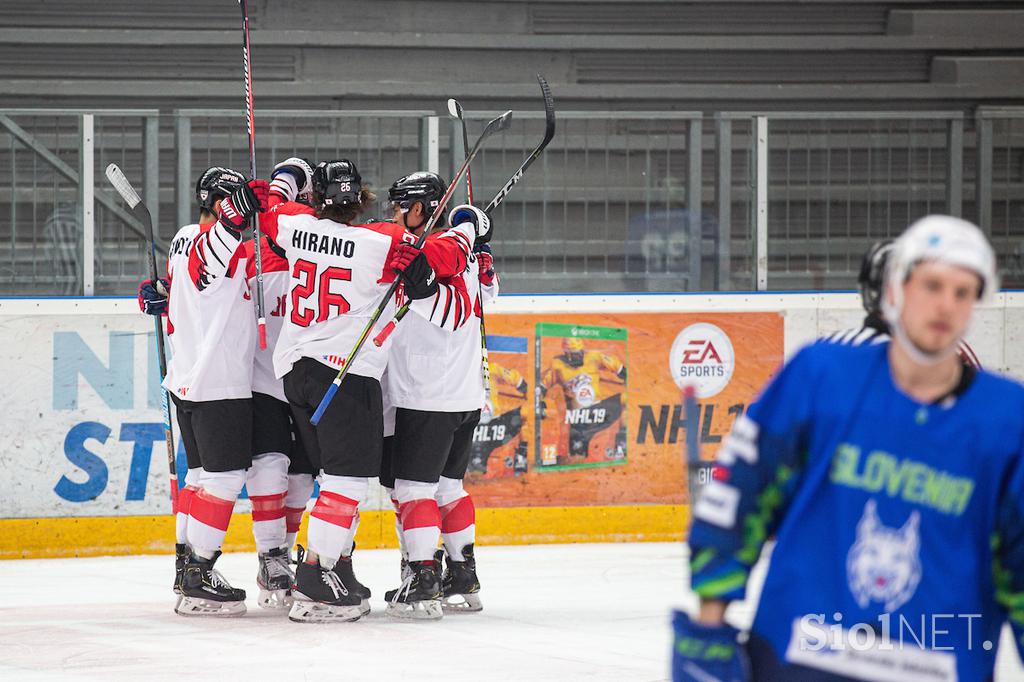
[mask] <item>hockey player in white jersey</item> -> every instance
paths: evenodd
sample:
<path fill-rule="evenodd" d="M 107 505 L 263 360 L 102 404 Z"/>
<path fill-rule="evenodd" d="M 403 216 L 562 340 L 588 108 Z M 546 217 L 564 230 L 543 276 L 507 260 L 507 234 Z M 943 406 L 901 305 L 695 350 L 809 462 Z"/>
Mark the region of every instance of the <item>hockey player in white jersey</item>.
<path fill-rule="evenodd" d="M 890 328 L 882 313 L 882 292 L 886 265 L 894 246 L 893 240 L 885 239 L 874 243 L 864 255 L 858 278 L 858 287 L 863 308 L 867 312 L 861 327 L 847 329 L 835 332 L 826 337 L 824 341 L 853 345 L 882 343 L 890 339 Z M 974 350 L 964 339 L 959 339 L 958 352 L 963 362 L 979 369 L 981 365 Z"/>
<path fill-rule="evenodd" d="M 290 554 L 307 503 L 314 488 L 313 469 L 295 426 L 282 381 L 274 373 L 273 356 L 287 311 L 290 275 L 284 251 L 265 236 L 262 241 L 262 262 L 264 297 L 267 302 L 266 348 L 255 347 L 253 377 L 253 461 L 247 473 L 246 486 L 252 506 L 253 532 L 257 548 L 259 565 L 257 576 L 259 592 L 258 604 L 263 608 L 286 609 L 292 606 L 291 586 L 294 579 Z M 292 157 L 278 164 L 272 174 L 269 205 L 273 206 L 294 199 L 308 206 L 312 200 L 311 182 L 313 169 L 306 159 Z M 253 257 L 254 241 L 249 239 L 244 246 L 250 292 L 256 289 L 256 271 Z"/>
<path fill-rule="evenodd" d="M 480 324 L 469 322 L 479 316 L 480 281 L 476 254 L 471 256 L 463 271 L 438 278 L 431 296 L 412 301 L 409 313 L 395 330 L 388 369 L 389 400 L 395 407 L 395 431 L 389 471 L 381 472 L 385 486 L 393 480 L 393 500 L 397 509 L 402 546 L 409 571 L 400 587 L 387 593 L 388 613 L 398 617 L 433 619 L 442 617 L 442 599 L 461 610 L 480 610 L 474 552 L 475 514 L 472 499 L 462 485 L 468 464 L 473 432 L 479 421 L 484 395 L 481 373 Z M 398 179 L 388 191 L 395 220 L 413 235 L 421 234 L 434 207 L 448 188 L 434 173 L 418 172 Z M 449 219 L 452 224 L 474 223 L 480 236 L 490 228 L 488 216 L 470 205 L 454 208 Z M 443 529 L 449 568 L 442 581 L 435 552 Z"/>
<path fill-rule="evenodd" d="M 696 618 L 675 614 L 674 680 L 785 680 L 789 682 L 927 682 L 991 680 L 1002 627 L 1008 619 L 1018 651 L 1024 651 L 1024 393 L 1019 383 L 962 363 L 955 353 L 977 303 L 998 291 L 994 253 L 978 227 L 957 218 L 931 215 L 914 223 L 895 241 L 884 279 L 882 309 L 893 338 L 876 344 L 813 343 L 798 352 L 771 380 L 722 444 L 711 480 L 695 504 L 689 540 L 692 587 L 702 601 Z M 777 538 L 746 645 L 723 619 L 726 603 L 745 598 L 745 584 L 767 538 Z"/>
<path fill-rule="evenodd" d="M 178 496 L 178 556 L 184 559 L 175 579 L 180 597 L 174 610 L 183 615 L 237 615 L 245 612 L 245 590 L 232 588 L 214 568 L 233 510 L 251 462 L 252 413 L 251 382 L 256 330 L 246 277 L 241 235 L 251 216 L 267 204 L 268 183 L 259 180 L 247 181 L 242 173 L 217 166 L 206 170 L 197 183 L 196 192 L 201 211 L 199 224 L 182 227 L 172 241 L 168 261 L 168 336 L 172 354 L 163 384 L 174 400 L 179 427 L 189 464 L 185 490 Z"/>
<path fill-rule="evenodd" d="M 437 277 L 447 277 L 464 270 L 476 230 L 471 222 L 427 240 L 422 250 L 413 249 L 406 231 L 393 223 L 353 224 L 373 199 L 352 162 L 340 160 L 318 164 L 312 178 L 314 209 L 291 201 L 276 205 L 262 217 L 261 228 L 286 254 L 291 275 L 287 312 L 274 356 L 275 374 L 284 378 L 285 393 L 320 481 L 320 494 L 309 517 L 309 553 L 299 552 L 290 618 L 299 621 L 345 621 L 360 618 L 368 591 L 355 580 L 350 558 L 342 555 L 352 544 L 359 505 L 367 494 L 370 478 L 379 474 L 383 428 L 383 408 L 379 381 L 387 361 L 388 343 L 380 348 L 367 344 L 354 362 L 327 410 L 314 428 L 309 420 L 386 290 L 400 271 L 406 290 L 413 297 L 424 296 Z M 377 326 L 382 327 L 391 316 L 386 314 Z"/>

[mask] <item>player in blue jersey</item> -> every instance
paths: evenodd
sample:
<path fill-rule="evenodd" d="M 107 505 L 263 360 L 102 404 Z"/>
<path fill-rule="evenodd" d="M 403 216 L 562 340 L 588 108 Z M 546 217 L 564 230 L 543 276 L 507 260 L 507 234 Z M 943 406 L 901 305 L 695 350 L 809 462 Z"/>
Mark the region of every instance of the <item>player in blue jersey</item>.
<path fill-rule="evenodd" d="M 673 671 L 675 680 L 768 680 L 967 681 L 991 679 L 1001 627 L 1009 619 L 1018 650 L 1024 651 L 1024 386 L 960 362 L 956 350 L 977 302 L 998 290 L 993 252 L 981 232 L 968 222 L 944 216 L 930 216 L 913 224 L 896 242 L 887 267 L 882 310 L 892 332 L 892 341 L 858 345 L 816 343 L 802 349 L 769 383 L 721 447 L 712 479 L 696 504 L 690 537 L 692 584 L 701 601 L 697 617 L 676 613 Z M 749 639 L 740 646 L 737 631 L 723 621 L 727 603 L 744 598 L 748 576 L 769 536 L 776 540 Z"/>
<path fill-rule="evenodd" d="M 873 243 L 864 256 L 858 278 L 858 288 L 866 315 L 860 327 L 845 329 L 830 334 L 824 340 L 838 343 L 854 345 L 880 343 L 890 340 L 889 327 L 882 313 L 882 298 L 883 278 L 888 258 L 893 249 L 894 242 L 890 238 Z M 975 350 L 962 338 L 958 345 L 958 353 L 962 361 L 979 369 L 981 365 Z"/>

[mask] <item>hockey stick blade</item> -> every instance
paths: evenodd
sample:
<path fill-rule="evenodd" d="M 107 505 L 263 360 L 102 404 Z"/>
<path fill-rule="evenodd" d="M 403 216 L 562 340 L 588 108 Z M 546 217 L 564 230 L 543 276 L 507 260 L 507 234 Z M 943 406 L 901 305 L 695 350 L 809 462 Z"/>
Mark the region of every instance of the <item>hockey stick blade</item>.
<path fill-rule="evenodd" d="M 105 174 L 111 184 L 128 205 L 130 209 L 134 209 L 142 200 L 125 176 L 119 167 L 116 164 L 112 163 L 106 167 Z"/>
<path fill-rule="evenodd" d="M 497 133 L 508 129 L 511 125 L 512 111 L 508 110 L 488 123 L 452 180 L 415 244 L 416 249 L 421 248 L 426 237 L 441 218 L 455 188 L 486 139 Z M 360 350 L 368 339 L 374 326 L 380 318 L 396 290 L 401 279 L 397 276 L 385 293 L 331 385 L 320 402 L 310 420 L 315 427 L 319 422 Z"/>
<path fill-rule="evenodd" d="M 556 124 L 554 104 L 549 85 L 542 75 L 537 74 L 537 79 L 540 85 L 544 102 L 545 116 L 545 132 L 542 140 L 500 190 L 494 196 L 484 209 L 488 215 L 503 202 L 512 189 L 522 178 L 525 172 L 541 154 L 553 138 L 556 130 Z M 493 230 L 478 241 L 486 243 L 493 235 Z"/>
<path fill-rule="evenodd" d="M 457 100 L 453 98 L 449 98 L 447 101 L 447 105 L 448 109 L 450 115 L 455 118 L 462 119 L 463 115 L 463 110 L 460 104 Z"/>

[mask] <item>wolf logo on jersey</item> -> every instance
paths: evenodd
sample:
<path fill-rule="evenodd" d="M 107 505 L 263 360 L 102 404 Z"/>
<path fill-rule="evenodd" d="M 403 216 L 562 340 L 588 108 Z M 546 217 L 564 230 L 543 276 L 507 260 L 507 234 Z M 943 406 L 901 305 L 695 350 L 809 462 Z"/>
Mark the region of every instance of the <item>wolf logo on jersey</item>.
<path fill-rule="evenodd" d="M 849 552 L 847 559 L 848 582 L 852 593 L 861 607 L 866 608 L 872 602 L 884 602 L 886 612 L 893 612 L 912 597 L 921 579 L 921 564 L 919 556 L 920 542 L 918 532 L 920 516 L 916 510 L 899 530 L 884 526 L 879 519 L 875 500 L 871 499 L 866 503 L 863 516 L 858 524 L 856 539 Z"/>

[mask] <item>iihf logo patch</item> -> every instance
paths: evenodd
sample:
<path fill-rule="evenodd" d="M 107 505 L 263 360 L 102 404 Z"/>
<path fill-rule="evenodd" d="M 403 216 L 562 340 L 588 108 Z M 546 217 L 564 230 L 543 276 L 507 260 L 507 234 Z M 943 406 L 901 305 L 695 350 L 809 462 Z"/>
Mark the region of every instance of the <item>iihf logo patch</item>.
<path fill-rule="evenodd" d="M 866 503 L 863 515 L 857 526 L 857 537 L 847 556 L 847 570 L 849 586 L 860 608 L 867 608 L 871 602 L 882 602 L 886 612 L 892 612 L 904 604 L 913 596 L 920 581 L 922 572 L 919 554 L 920 543 L 919 532 L 920 513 L 915 510 L 900 529 L 886 527 L 880 521 L 875 500 L 871 499 Z"/>

